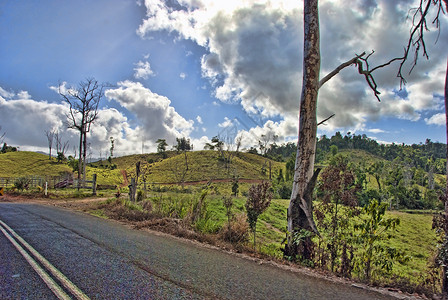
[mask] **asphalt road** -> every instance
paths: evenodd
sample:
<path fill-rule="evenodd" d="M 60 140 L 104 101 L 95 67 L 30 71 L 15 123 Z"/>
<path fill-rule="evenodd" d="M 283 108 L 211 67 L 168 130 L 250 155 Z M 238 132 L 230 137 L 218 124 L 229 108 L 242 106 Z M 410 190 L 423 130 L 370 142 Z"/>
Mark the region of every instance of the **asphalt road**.
<path fill-rule="evenodd" d="M 115 222 L 59 208 L 34 204 L 12 203 L 0 203 L 0 219 L 63 274 L 90 299 L 349 299 L 395 299 L 386 295 L 344 284 L 340 284 L 290 271 L 268 264 L 263 264 L 217 250 L 198 246 L 189 242 L 141 230 L 134 230 Z M 0 232 L 0 299 L 58 299 L 8 239 L 4 233 Z M 63 288 L 71 298 L 77 299 L 67 288 Z M 56 283 L 61 282 L 55 276 L 51 275 Z"/>

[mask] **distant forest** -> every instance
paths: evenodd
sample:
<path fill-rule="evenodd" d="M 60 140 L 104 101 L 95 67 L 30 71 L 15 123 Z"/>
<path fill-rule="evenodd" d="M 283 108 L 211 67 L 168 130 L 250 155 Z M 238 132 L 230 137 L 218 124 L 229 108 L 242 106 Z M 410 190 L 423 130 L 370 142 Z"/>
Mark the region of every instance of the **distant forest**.
<path fill-rule="evenodd" d="M 363 150 L 386 160 L 390 161 L 394 161 L 411 167 L 420 168 L 428 172 L 432 169 L 435 174 L 446 174 L 446 144 L 437 142 L 433 142 L 428 138 L 424 143 L 408 145 L 404 144 L 381 144 L 365 135 L 352 135 L 349 131 L 346 135 L 342 136 L 340 132 L 336 132 L 335 135 L 330 138 L 324 135 L 318 139 L 316 150 L 316 163 L 323 162 L 329 152 L 347 149 L 352 149 Z M 296 154 L 296 143 L 289 142 L 289 143 L 278 145 L 274 143 L 267 150 L 266 155 L 273 159 L 280 161 L 286 161 Z"/>

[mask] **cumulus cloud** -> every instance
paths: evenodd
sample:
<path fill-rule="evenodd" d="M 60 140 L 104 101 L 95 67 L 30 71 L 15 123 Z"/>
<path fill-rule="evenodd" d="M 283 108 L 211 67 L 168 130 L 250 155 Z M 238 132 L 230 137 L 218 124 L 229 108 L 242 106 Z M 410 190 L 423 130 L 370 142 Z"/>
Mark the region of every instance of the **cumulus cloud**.
<path fill-rule="evenodd" d="M 151 69 L 150 64 L 148 61 L 142 62 L 144 61 L 140 61 L 135 64 L 136 66 L 134 69 L 135 73 L 134 74 L 134 78 L 137 79 L 148 79 L 149 77 L 154 75 L 154 73 Z"/>
<path fill-rule="evenodd" d="M 299 99 L 301 89 L 303 28 L 301 5 L 295 1 L 284 0 L 274 1 L 221 1 L 181 0 L 168 2 L 160 0 L 145 0 L 147 15 L 137 32 L 142 36 L 149 36 L 152 32 L 163 30 L 177 33 L 178 38 L 191 40 L 208 50 L 201 60 L 202 75 L 210 80 L 217 98 L 225 102 L 240 102 L 245 111 L 251 114 L 258 114 L 265 118 L 281 116 L 285 121 L 298 113 Z M 367 121 L 377 120 L 385 116 L 393 116 L 414 121 L 420 119 L 422 112 L 434 109 L 441 104 L 436 94 L 442 94 L 442 83 L 439 79 L 444 65 L 444 49 L 448 48 L 448 31 L 441 31 L 438 43 L 434 45 L 438 32 L 434 30 L 427 33 L 426 37 L 431 57 L 429 61 L 421 60 L 412 74 L 408 75 L 407 94 L 404 98 L 397 93 L 396 65 L 376 72 L 375 76 L 382 93 L 382 102 L 378 103 L 362 77 L 358 75 L 356 69 L 349 67 L 322 88 L 319 95 L 318 118 L 323 119 L 334 113 L 335 117 L 328 121 L 327 131 L 342 128 L 361 129 Z M 341 63 L 364 51 L 375 49 L 375 53 L 370 59 L 372 65 L 376 65 L 394 57 L 401 56 L 409 34 L 410 22 L 406 19 L 410 7 L 417 5 L 412 1 L 354 1 L 344 0 L 338 1 L 322 0 L 320 6 L 322 61 L 321 74 L 325 75 Z M 442 28 L 448 28 L 446 18 L 442 18 Z"/>
<path fill-rule="evenodd" d="M 171 106 L 171 101 L 166 97 L 159 95 L 144 87 L 141 83 L 129 81 L 118 82 L 118 88 L 114 89 L 110 89 L 105 92 L 106 97 L 115 101 L 134 115 L 138 121 L 137 131 L 140 135 L 134 133 L 133 139 L 136 140 L 144 138 L 150 141 L 154 141 L 160 138 L 166 139 L 168 143 L 173 143 L 176 137 L 183 136 L 189 136 L 193 129 L 194 120 L 187 120 L 177 113 L 173 106 Z"/>
<path fill-rule="evenodd" d="M 186 74 L 182 72 L 183 73 L 180 73 L 179 77 L 183 80 L 188 76 Z"/>
<path fill-rule="evenodd" d="M 443 126 L 446 124 L 446 115 L 443 113 L 439 113 L 434 115 L 429 118 L 425 118 L 425 120 L 426 124 L 430 125 L 434 125 Z"/>
<path fill-rule="evenodd" d="M 47 145 L 45 131 L 65 131 L 65 127 L 66 114 L 68 111 L 68 106 L 64 104 L 51 103 L 44 101 L 34 101 L 27 91 L 21 91 L 17 93 L 11 92 L 2 92 L 0 96 L 0 104 L 1 126 L 6 133 L 5 142 L 12 145 L 20 145 L 22 150 L 45 150 Z M 4 91 L 2 88 L 0 91 Z"/>
<path fill-rule="evenodd" d="M 197 116 L 196 119 L 199 124 L 203 124 L 203 122 L 201 116 Z"/>

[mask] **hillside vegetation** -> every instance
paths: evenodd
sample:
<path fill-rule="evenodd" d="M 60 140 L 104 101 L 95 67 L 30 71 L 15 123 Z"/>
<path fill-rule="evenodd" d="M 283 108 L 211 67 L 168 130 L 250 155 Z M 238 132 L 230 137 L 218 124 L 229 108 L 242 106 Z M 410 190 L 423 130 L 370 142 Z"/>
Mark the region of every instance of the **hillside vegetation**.
<path fill-rule="evenodd" d="M 20 152 L 8 152 L 0 155 L 0 177 L 12 177 L 31 176 L 36 175 L 44 177 L 47 176 L 60 176 L 62 173 L 71 172 L 71 168 L 65 164 L 59 164 L 54 160 L 49 160 L 48 156 L 43 154 L 32 152 L 22 151 Z"/>
<path fill-rule="evenodd" d="M 112 181 L 106 177 L 112 170 L 116 175 L 118 170 L 123 170 L 128 177 L 135 177 L 135 166 L 138 161 L 141 165 L 141 174 L 139 182 L 146 180 L 147 183 L 167 183 L 195 182 L 213 180 L 224 180 L 231 179 L 235 176 L 241 179 L 262 180 L 268 180 L 270 171 L 272 176 L 280 170 L 284 168 L 284 163 L 271 160 L 255 154 L 247 153 L 235 153 L 230 163 L 226 163 L 219 155 L 218 151 L 204 150 L 181 153 L 177 153 L 173 151 L 167 152 L 166 159 L 160 154 L 151 154 L 133 155 L 115 158 L 111 162 L 105 161 L 101 161 L 90 164 L 90 168 L 89 173 L 99 173 L 99 182 L 104 181 Z M 114 174 L 113 179 L 114 184 L 118 184 L 118 177 Z"/>

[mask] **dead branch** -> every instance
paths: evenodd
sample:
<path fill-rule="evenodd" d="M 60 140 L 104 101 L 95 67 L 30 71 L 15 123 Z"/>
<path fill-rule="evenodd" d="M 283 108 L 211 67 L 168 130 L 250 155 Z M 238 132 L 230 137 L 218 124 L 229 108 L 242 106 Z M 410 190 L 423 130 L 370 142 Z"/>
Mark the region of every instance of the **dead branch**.
<path fill-rule="evenodd" d="M 317 124 L 317 126 L 321 125 L 336 115 L 334 114 L 332 114 L 332 115 L 321 121 Z"/>
<path fill-rule="evenodd" d="M 319 81 L 319 88 L 333 77 L 338 74 L 341 70 L 353 64 L 355 64 L 358 59 L 362 57 L 367 53 L 363 52 L 362 54 L 358 55 L 357 55 L 353 58 L 341 64 L 337 67 L 331 72 L 324 77 Z"/>

